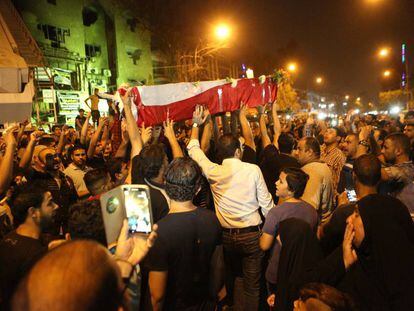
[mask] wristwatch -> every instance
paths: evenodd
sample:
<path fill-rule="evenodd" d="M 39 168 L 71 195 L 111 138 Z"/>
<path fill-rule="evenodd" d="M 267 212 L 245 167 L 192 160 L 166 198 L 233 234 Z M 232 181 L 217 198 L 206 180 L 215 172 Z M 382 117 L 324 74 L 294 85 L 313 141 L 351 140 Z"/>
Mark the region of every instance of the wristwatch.
<path fill-rule="evenodd" d="M 358 144 L 366 147 L 369 148 L 370 146 L 369 142 L 366 140 L 360 140 Z"/>
<path fill-rule="evenodd" d="M 192 126 L 194 128 L 198 127 L 198 125 L 195 121 Z"/>

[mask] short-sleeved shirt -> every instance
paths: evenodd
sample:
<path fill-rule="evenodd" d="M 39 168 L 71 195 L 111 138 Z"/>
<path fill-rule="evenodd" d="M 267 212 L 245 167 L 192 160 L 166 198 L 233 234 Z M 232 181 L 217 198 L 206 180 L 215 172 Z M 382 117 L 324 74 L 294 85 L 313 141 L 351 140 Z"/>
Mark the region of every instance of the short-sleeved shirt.
<path fill-rule="evenodd" d="M 275 239 L 279 234 L 279 225 L 281 221 L 290 218 L 296 218 L 301 219 L 309 223 L 313 230 L 315 229 L 318 222 L 318 215 L 313 206 L 303 201 L 299 202 L 285 202 L 271 209 L 268 214 L 263 228 L 263 232 L 273 236 Z M 281 248 L 281 243 L 277 240 L 275 240 L 271 253 L 267 270 L 266 271 L 266 280 L 272 284 L 276 284 L 277 278 L 277 273 Z"/>
<path fill-rule="evenodd" d="M 43 245 L 39 240 L 17 234 L 15 230 L 6 235 L 0 243 L 0 285 L 2 304 L 6 303 L 10 300 L 13 293 L 19 282 L 25 275 L 39 258 L 47 252 L 47 247 Z"/>
<path fill-rule="evenodd" d="M 216 247 L 221 244 L 221 227 L 218 220 L 213 212 L 201 208 L 197 208 L 191 212 L 170 213 L 158 222 L 158 234 L 157 243 L 151 248 L 146 261 L 146 266 L 149 271 L 168 271 L 168 278 L 167 282 L 166 295 L 164 299 L 164 310 L 181 310 L 189 308 L 193 306 L 197 306 L 204 301 L 208 300 L 209 268 L 212 255 Z"/>

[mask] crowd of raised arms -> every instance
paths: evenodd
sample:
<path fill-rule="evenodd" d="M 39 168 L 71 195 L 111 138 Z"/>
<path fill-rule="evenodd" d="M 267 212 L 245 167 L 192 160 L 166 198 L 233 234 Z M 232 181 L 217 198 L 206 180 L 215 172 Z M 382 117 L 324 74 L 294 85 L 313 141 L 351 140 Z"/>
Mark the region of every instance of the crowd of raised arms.
<path fill-rule="evenodd" d="M 48 134 L 41 128 L 22 123 L 4 131 L 0 139 L 0 310 L 11 310 L 334 310 L 414 310 L 414 164 L 414 110 L 400 116 L 360 114 L 351 111 L 341 116 L 335 127 L 329 119 L 321 120 L 311 113 L 287 115 L 278 111 L 277 102 L 253 110 L 242 103 L 239 111 L 232 112 L 232 117 L 212 116 L 205 107 L 196 106 L 192 120 L 177 122 L 166 120 L 162 126 L 138 126 L 131 109 L 128 91 L 122 98 L 122 112 L 114 102 L 107 117 L 85 115 L 82 109 L 76 120 L 76 127 L 54 125 Z M 143 184 L 149 186 L 154 226 L 150 235 L 130 234 L 127 220 L 123 225 L 116 246 L 107 244 L 100 202 L 100 195 L 122 184 Z"/>

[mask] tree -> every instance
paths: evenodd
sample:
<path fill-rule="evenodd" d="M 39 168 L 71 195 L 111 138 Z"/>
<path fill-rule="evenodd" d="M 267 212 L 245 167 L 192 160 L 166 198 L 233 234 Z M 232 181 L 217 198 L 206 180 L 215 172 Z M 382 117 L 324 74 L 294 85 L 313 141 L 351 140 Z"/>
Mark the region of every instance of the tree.
<path fill-rule="evenodd" d="M 379 110 L 386 110 L 391 106 L 399 105 L 399 106 L 403 107 L 407 107 L 407 103 L 409 100 L 409 94 L 408 92 L 404 90 L 398 89 L 399 90 L 394 90 L 390 91 L 382 92 L 379 93 Z M 409 106 L 409 107 L 413 107 L 414 103 L 410 101 Z"/>

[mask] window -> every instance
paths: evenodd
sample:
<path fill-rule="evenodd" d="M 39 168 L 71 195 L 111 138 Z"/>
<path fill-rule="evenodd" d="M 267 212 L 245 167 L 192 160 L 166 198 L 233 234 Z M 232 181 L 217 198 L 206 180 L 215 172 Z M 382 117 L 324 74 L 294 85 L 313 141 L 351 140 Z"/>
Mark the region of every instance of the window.
<path fill-rule="evenodd" d="M 101 55 L 101 47 L 96 45 L 86 44 L 85 45 L 85 53 L 86 57 L 90 58 L 92 57 L 96 57 Z"/>
<path fill-rule="evenodd" d="M 51 46 L 54 47 L 59 48 L 61 47 L 61 43 L 65 43 L 65 40 L 66 36 L 70 36 L 70 30 L 67 28 L 62 28 L 50 25 L 44 24 L 38 24 L 38 29 L 43 31 L 45 39 L 47 39 L 51 41 Z"/>

